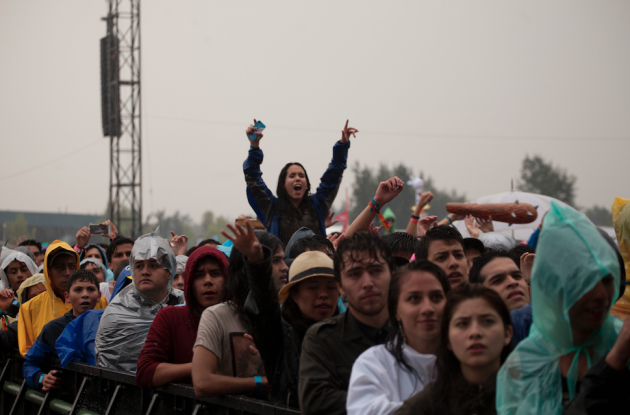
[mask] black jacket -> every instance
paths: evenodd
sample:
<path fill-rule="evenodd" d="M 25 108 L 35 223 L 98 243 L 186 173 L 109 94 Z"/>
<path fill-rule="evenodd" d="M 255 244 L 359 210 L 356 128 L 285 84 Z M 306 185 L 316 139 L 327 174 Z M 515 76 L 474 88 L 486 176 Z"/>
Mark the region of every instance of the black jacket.
<path fill-rule="evenodd" d="M 299 391 L 300 407 L 303 414 L 321 414 L 326 415 L 345 414 L 347 393 L 352 366 L 360 354 L 377 343 L 368 337 L 360 327 L 358 322 L 349 309 L 347 312 L 313 325 L 309 328 L 303 341 L 300 362 Z"/>
<path fill-rule="evenodd" d="M 272 278 L 272 251 L 268 248 L 263 246 L 264 260 L 258 264 L 248 263 L 248 272 L 250 291 L 245 303 L 245 311 L 251 324 L 252 337 L 261 356 L 268 381 L 271 386 L 271 399 L 276 403 L 293 407 L 298 407 L 297 389 L 298 385 L 299 367 L 301 340 L 291 325 L 282 318 L 278 297 Z"/>
<path fill-rule="evenodd" d="M 563 413 L 567 415 L 606 414 L 623 413 L 628 411 L 630 407 L 630 371 L 626 366 L 622 371 L 618 371 L 609 366 L 606 362 L 604 358 L 597 364 L 589 369 L 582 380 L 579 393 L 569 404 L 565 409 Z"/>
<path fill-rule="evenodd" d="M 7 331 L 0 331 L 0 349 L 4 352 L 8 352 L 18 348 L 18 322 L 16 321 L 7 326 Z"/>

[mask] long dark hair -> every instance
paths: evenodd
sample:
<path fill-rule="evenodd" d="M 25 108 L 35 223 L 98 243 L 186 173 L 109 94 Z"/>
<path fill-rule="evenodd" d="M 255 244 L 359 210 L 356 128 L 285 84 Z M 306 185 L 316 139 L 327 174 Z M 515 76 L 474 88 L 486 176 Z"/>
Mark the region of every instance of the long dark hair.
<path fill-rule="evenodd" d="M 281 171 L 279 175 L 276 193 L 278 199 L 277 202 L 277 210 L 279 218 L 294 218 L 296 215 L 294 209 L 290 209 L 292 205 L 287 192 L 285 188 L 285 184 L 288 170 L 291 166 L 296 165 L 303 169 L 307 185 L 302 199 L 301 204 L 306 203 L 312 217 L 317 219 L 318 217 L 315 207 L 310 198 L 311 194 L 311 183 L 304 167 L 300 163 L 294 162 L 287 163 Z"/>
<path fill-rule="evenodd" d="M 387 350 L 393 355 L 399 365 L 405 370 L 412 374 L 419 380 L 419 376 L 415 369 L 408 363 L 403 354 L 404 339 L 404 335 L 396 318 L 401 286 L 407 279 L 409 275 L 415 272 L 423 271 L 433 274 L 441 285 L 446 297 L 450 291 L 450 284 L 444 271 L 439 267 L 433 263 L 425 260 L 418 260 L 397 269 L 392 278 L 390 284 L 388 296 L 388 307 L 390 323 L 393 329 L 386 345 Z"/>
<path fill-rule="evenodd" d="M 244 310 L 245 301 L 250 289 L 244 255 L 234 247 L 230 255 L 228 268 L 230 277 L 227 279 L 226 286 L 227 295 L 226 300 L 232 309 L 246 326 L 249 326 L 249 321 Z M 279 248 L 283 251 L 284 247 L 282 242 L 274 235 L 265 231 L 256 230 L 254 232 L 261 245 L 268 247 L 274 254 Z"/>
<path fill-rule="evenodd" d="M 293 299 L 291 295 L 298 291 L 301 281 L 290 288 L 288 296 L 282 305 L 281 313 L 283 318 L 287 323 L 291 324 L 299 338 L 300 345 L 309 327 L 317 322 L 305 316 L 301 311 L 298 304 Z M 339 309 L 336 302 L 335 305 L 335 311 L 332 316 L 335 316 L 339 314 Z"/>
<path fill-rule="evenodd" d="M 447 347 L 449 343 L 449 327 L 455 308 L 465 300 L 480 298 L 484 299 L 497 313 L 501 319 L 505 328 L 511 325 L 510 313 L 504 301 L 494 290 L 484 287 L 480 284 L 464 283 L 449 293 L 442 317 L 440 339 L 440 344 L 438 349 L 436 365 L 437 377 L 433 391 L 436 411 L 449 412 L 449 395 L 459 388 L 454 385 L 463 378 L 460 362 L 452 351 Z M 504 363 L 513 348 L 512 341 L 503 348 L 500 358 L 501 364 Z"/>

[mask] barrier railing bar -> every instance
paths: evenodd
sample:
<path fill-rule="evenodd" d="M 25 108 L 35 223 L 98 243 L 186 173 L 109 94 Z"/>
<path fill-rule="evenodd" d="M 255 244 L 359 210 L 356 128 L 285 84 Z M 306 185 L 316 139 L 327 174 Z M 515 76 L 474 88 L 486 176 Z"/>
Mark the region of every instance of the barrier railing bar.
<path fill-rule="evenodd" d="M 105 411 L 105 415 L 110 415 L 111 412 L 112 414 L 112 411 L 120 393 L 121 393 L 122 385 L 117 384 L 116 387 L 112 397 L 110 401 L 106 413 Z"/>
<path fill-rule="evenodd" d="M 197 415 L 201 409 L 202 408 L 202 404 L 198 403 L 195 406 L 194 411 L 193 409 L 192 415 Z"/>
<path fill-rule="evenodd" d="M 24 379 L 22 383 L 19 391 L 17 396 L 16 397 L 13 405 L 8 415 L 12 415 L 16 412 L 20 402 L 26 391 L 26 379 Z"/>
<path fill-rule="evenodd" d="M 159 394 L 155 393 L 154 393 L 152 397 L 151 401 L 147 410 L 146 415 L 152 415 L 153 411 L 157 408 L 157 402 L 159 398 Z"/>
<path fill-rule="evenodd" d="M 88 376 L 84 376 L 81 385 L 73 403 L 72 407 L 68 415 L 75 415 L 77 408 L 78 403 L 83 392 L 86 384 L 88 380 Z"/>
<path fill-rule="evenodd" d="M 38 415 L 44 415 L 46 406 L 48 403 L 50 399 L 51 394 L 50 391 L 45 394 L 45 395 L 38 412 Z"/>

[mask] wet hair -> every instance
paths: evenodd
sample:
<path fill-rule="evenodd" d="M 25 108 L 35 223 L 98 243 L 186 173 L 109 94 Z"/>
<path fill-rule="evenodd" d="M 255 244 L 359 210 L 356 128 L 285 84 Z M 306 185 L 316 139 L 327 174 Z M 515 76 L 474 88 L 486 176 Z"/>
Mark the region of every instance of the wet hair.
<path fill-rule="evenodd" d="M 351 261 L 356 260 L 359 253 L 367 253 L 370 259 L 378 261 L 379 253 L 392 273 L 397 268 L 390 249 L 380 237 L 375 233 L 364 231 L 354 233 L 350 238 L 344 238 L 339 244 L 335 253 L 334 260 L 334 273 L 336 281 L 341 284 L 341 272 L 345 268 L 344 260 L 344 256 L 348 256 L 346 260 Z"/>
<path fill-rule="evenodd" d="M 324 235 L 317 235 L 312 235 L 301 238 L 295 242 L 292 246 L 290 250 L 289 258 L 295 258 L 306 251 L 307 249 L 311 251 L 328 251 L 334 255 L 335 250 L 333 245 Z"/>
<path fill-rule="evenodd" d="M 97 291 L 99 291 L 99 283 L 97 278 L 95 274 L 91 271 L 89 271 L 84 269 L 80 269 L 73 272 L 68 278 L 66 285 L 66 292 L 70 292 L 71 287 L 74 283 L 79 281 L 82 282 L 87 282 L 91 283 L 95 285 Z"/>
<path fill-rule="evenodd" d="M 513 248 L 508 251 L 508 252 L 519 268 L 520 270 L 520 260 L 521 256 L 525 253 L 530 253 L 535 254 L 536 249 L 528 245 L 518 245 Z"/>
<path fill-rule="evenodd" d="M 249 321 L 244 310 L 245 301 L 250 290 L 246 265 L 244 256 L 238 249 L 233 248 L 230 255 L 228 267 L 229 273 L 229 277 L 225 283 L 226 299 L 229 305 L 246 327 L 249 326 Z M 284 250 L 282 242 L 274 235 L 265 231 L 255 230 L 254 232 L 260 243 L 270 249 L 274 253 L 279 249 Z"/>
<path fill-rule="evenodd" d="M 385 235 L 382 237 L 384 241 L 389 247 L 393 254 L 400 253 L 404 252 L 410 255 L 414 254 L 419 247 L 419 244 L 415 237 L 405 232 L 392 232 L 392 233 Z"/>
<path fill-rule="evenodd" d="M 33 239 L 27 239 L 19 244 L 18 246 L 24 246 L 28 247 L 29 246 L 33 246 L 37 247 L 39 253 L 40 252 L 41 254 L 42 250 L 42 246 L 41 243 Z"/>
<path fill-rule="evenodd" d="M 519 268 L 520 260 L 515 259 L 510 252 L 502 250 L 488 250 L 476 258 L 469 272 L 469 282 L 482 284 L 485 279 L 481 275 L 481 270 L 489 263 L 495 259 L 500 258 L 506 258 L 511 259 Z"/>
<path fill-rule="evenodd" d="M 455 393 L 457 381 L 463 378 L 460 362 L 452 351 L 448 349 L 450 323 L 456 308 L 464 301 L 479 298 L 484 299 L 499 315 L 505 328 L 511 325 L 510 313 L 504 301 L 494 290 L 475 284 L 463 283 L 448 294 L 442 317 L 440 335 L 440 343 L 437 350 L 437 356 L 435 369 L 438 376 L 434 384 L 433 395 L 436 407 L 434 409 L 436 413 L 449 413 L 449 396 Z M 513 348 L 512 341 L 502 348 L 500 359 L 502 365 Z"/>
<path fill-rule="evenodd" d="M 447 225 L 442 225 L 431 228 L 429 231 L 427 231 L 416 253 L 416 259 L 428 259 L 429 248 L 432 242 L 440 240 L 459 242 L 463 250 L 464 244 L 463 239 L 460 232 L 454 227 Z"/>
<path fill-rule="evenodd" d="M 390 331 L 390 336 L 386 345 L 387 350 L 392 354 L 402 369 L 412 374 L 416 377 L 416 381 L 420 380 L 420 377 L 416 370 L 406 360 L 403 353 L 403 347 L 405 343 L 404 335 L 396 318 L 401 287 L 411 273 L 424 271 L 433 274 L 442 287 L 445 297 L 447 296 L 451 289 L 448 278 L 443 270 L 438 266 L 433 263 L 426 260 L 414 261 L 402 267 L 398 268 L 392 277 L 389 288 L 388 299 L 388 306 L 390 325 L 394 329 Z"/>
<path fill-rule="evenodd" d="M 130 265 L 130 261 L 129 260 L 125 260 L 121 262 L 114 272 L 114 281 L 118 281 L 117 280 L 121 272 L 129 265 Z"/>
<path fill-rule="evenodd" d="M 300 219 L 295 217 L 296 215 L 295 209 L 290 209 L 292 205 L 285 187 L 286 178 L 290 167 L 294 165 L 301 167 L 304 172 L 306 183 L 306 187 L 302 199 L 300 203 L 307 203 L 307 207 L 310 211 L 311 217 L 317 220 L 318 218 L 318 213 L 313 202 L 310 200 L 311 192 L 311 183 L 307 173 L 302 164 L 295 162 L 287 163 L 281 171 L 279 175 L 276 192 L 277 198 L 277 202 L 276 207 L 279 218 L 287 218 Z"/>
<path fill-rule="evenodd" d="M 115 237 L 107 248 L 106 252 L 106 256 L 108 263 L 111 263 L 112 258 L 118 246 L 124 244 L 131 244 L 133 247 L 134 241 L 134 240 L 130 238 L 122 236 L 121 237 L 120 235 Z"/>

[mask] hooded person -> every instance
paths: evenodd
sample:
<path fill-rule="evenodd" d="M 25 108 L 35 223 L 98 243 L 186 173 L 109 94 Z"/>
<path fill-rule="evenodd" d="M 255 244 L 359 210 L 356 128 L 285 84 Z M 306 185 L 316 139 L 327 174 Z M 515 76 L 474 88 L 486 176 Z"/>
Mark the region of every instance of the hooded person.
<path fill-rule="evenodd" d="M 168 241 L 154 232 L 140 237 L 134 242 L 129 265 L 133 275 L 133 282 L 119 292 L 102 315 L 95 342 L 96 366 L 127 372 L 135 373 L 138 357 L 143 347 L 150 327 L 158 311 L 169 305 L 184 304 L 184 293 L 170 286 L 176 272 L 176 264 L 175 255 Z"/>
<path fill-rule="evenodd" d="M 581 374 L 585 366 L 590 367 L 605 356 L 614 344 L 623 323 L 609 314 L 612 303 L 618 296 L 620 272 L 620 266 L 615 252 L 593 224 L 582 214 L 569 207 L 562 206 L 552 201 L 541 232 L 531 278 L 531 290 L 533 321 L 528 338 L 520 342 L 499 371 L 497 378 L 496 410 L 498 414 L 561 414 L 566 403 L 575 397 Z"/>
<path fill-rule="evenodd" d="M 87 269 L 91 271 L 96 275 L 99 282 L 99 290 L 101 293 L 107 300 L 109 302 L 111 298 L 111 293 L 114 287 L 114 281 L 109 282 L 105 282 L 107 275 L 107 271 L 109 271 L 105 266 L 99 259 L 95 258 L 86 258 L 80 261 L 80 269 Z"/>
<path fill-rule="evenodd" d="M 104 266 L 106 270 L 105 277 L 105 282 L 109 282 L 114 280 L 114 275 L 113 270 L 110 270 L 106 254 L 102 247 L 97 244 L 88 244 L 80 253 L 80 257 L 81 264 L 87 258 L 95 258 L 99 260 Z"/>
<path fill-rule="evenodd" d="M 155 388 L 172 382 L 191 381 L 193 348 L 197 335 L 201 315 L 205 309 L 223 301 L 226 293 L 225 286 L 228 280 L 228 261 L 223 253 L 211 246 L 202 246 L 195 250 L 187 260 L 184 275 L 184 290 L 186 305 L 178 307 L 170 306 L 159 311 L 150 327 L 146 341 L 137 362 L 136 383 L 141 388 Z"/>
<path fill-rule="evenodd" d="M 70 274 L 79 268 L 79 255 L 66 242 L 56 240 L 51 243 L 46 251 L 43 266 L 43 271 L 46 283 L 46 291 L 21 306 L 18 321 L 18 336 L 20 353 L 25 356 L 29 348 L 33 345 L 44 326 L 49 322 L 62 316 L 72 310 L 72 305 L 65 301 L 64 293 L 66 289 L 65 285 Z M 103 309 L 108 305 L 107 300 L 102 297 L 94 308 Z"/>
<path fill-rule="evenodd" d="M 385 230 L 385 234 L 388 234 L 396 232 L 396 216 L 392 209 L 388 207 L 384 210 L 383 214 L 384 218 L 388 221 L 390 226 L 390 230 Z"/>
<path fill-rule="evenodd" d="M 46 290 L 45 282 L 45 278 L 43 274 L 37 274 L 25 280 L 20 286 L 10 307 L 18 308 L 27 301 Z M 0 308 L 2 320 L 2 331 L 0 331 L 0 350 L 12 350 L 18 348 L 18 320 L 11 318 L 5 313 L 8 310 Z"/>
<path fill-rule="evenodd" d="M 16 293 L 22 283 L 28 278 L 37 273 L 37 266 L 33 260 L 26 254 L 22 252 L 14 250 L 3 249 L 2 261 L 0 264 L 0 290 L 5 289 L 11 289 Z M 15 264 L 11 264 L 14 262 L 18 262 Z"/>
<path fill-rule="evenodd" d="M 185 255 L 176 255 L 177 268 L 176 275 L 172 282 L 172 286 L 177 289 L 184 290 L 185 284 L 184 279 L 185 281 L 185 271 L 187 262 L 189 257 Z"/>
<path fill-rule="evenodd" d="M 3 331 L 9 325 L 16 321 L 20 306 L 20 302 L 17 298 L 17 291 L 22 283 L 36 273 L 37 266 L 33 260 L 26 254 L 22 252 L 14 250 L 3 250 L 4 257 L 0 265 L 0 291 L 5 290 L 11 290 L 13 293 L 13 301 L 11 305 L 2 311 Z"/>

